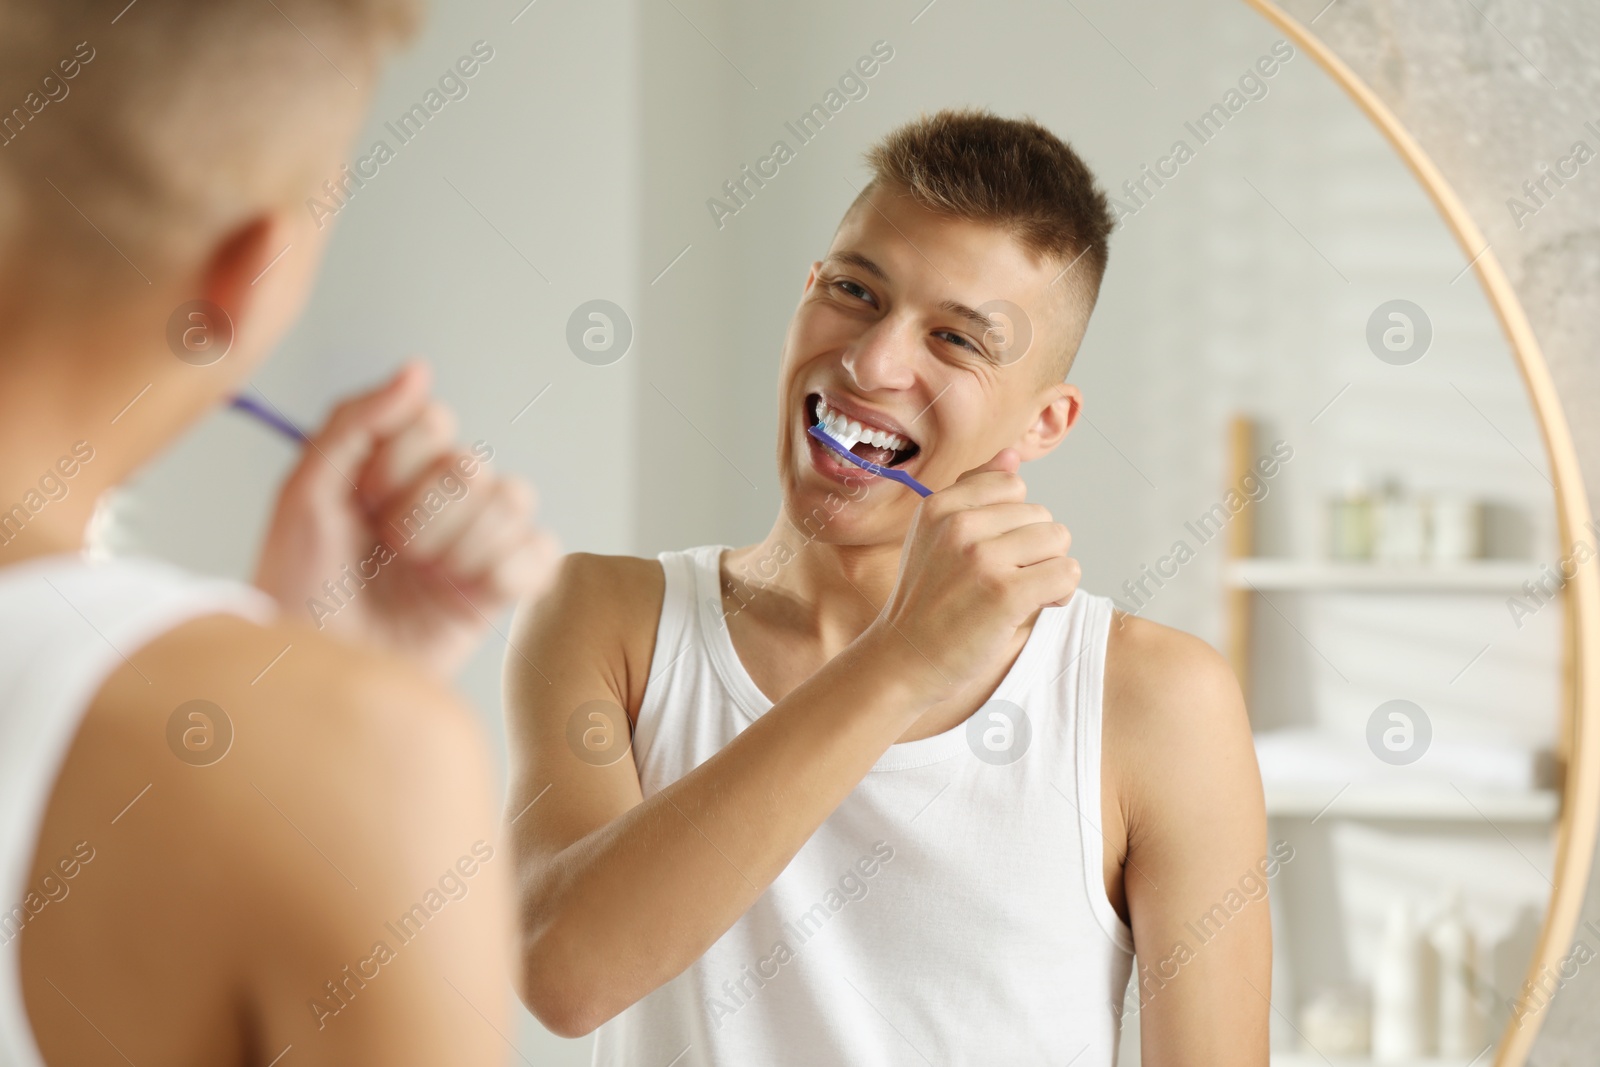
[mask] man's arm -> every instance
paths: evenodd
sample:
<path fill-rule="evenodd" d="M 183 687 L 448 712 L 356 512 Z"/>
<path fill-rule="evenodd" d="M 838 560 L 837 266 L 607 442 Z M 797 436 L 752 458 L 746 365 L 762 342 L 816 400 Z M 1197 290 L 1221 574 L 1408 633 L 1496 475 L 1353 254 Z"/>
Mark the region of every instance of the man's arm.
<path fill-rule="evenodd" d="M 570 1037 L 588 1032 L 687 968 L 748 909 L 885 751 L 933 704 L 998 660 L 1022 623 L 1043 604 L 1066 600 L 1077 586 L 1078 564 L 1066 555 L 1071 537 L 1039 506 L 1026 504 L 1015 453 L 1005 453 L 922 502 L 908 537 L 896 591 L 869 630 L 700 766 L 645 800 L 630 757 L 600 768 L 578 758 L 568 746 L 569 720 L 585 703 L 608 702 L 620 713 L 630 700 L 628 659 L 626 613 L 646 616 L 653 631 L 661 589 L 617 580 L 609 563 L 595 557 L 568 557 L 552 594 L 520 616 L 507 661 L 508 736 L 514 774 L 507 808 L 517 863 L 520 940 L 519 993 L 532 1012 L 551 1030 Z"/>
<path fill-rule="evenodd" d="M 1285 858 L 1268 850 L 1263 793 L 1248 719 L 1238 685 L 1226 661 L 1200 639 L 1119 612 L 1113 624 L 1108 653 L 1104 714 L 1105 822 L 1108 841 L 1126 840 L 1122 879 L 1136 949 L 1142 1058 L 1146 1067 L 1219 1064 L 1267 1067 L 1271 940 L 1267 881 Z"/>
<path fill-rule="evenodd" d="M 901 641 L 861 640 L 783 699 L 703 765 L 646 801 L 630 754 L 602 767 L 575 757 L 568 746 L 568 719 L 583 705 L 600 700 L 623 715 L 626 669 L 614 654 L 620 638 L 611 620 L 618 604 L 642 600 L 638 586 L 626 586 L 600 556 L 567 556 L 552 592 L 519 618 L 510 641 L 540 667 L 537 672 L 514 653 L 507 657 L 508 736 L 513 768 L 507 811 L 516 858 L 522 936 L 519 992 L 531 1011 L 551 1030 L 568 1038 L 585 1034 L 688 967 L 747 910 L 877 760 L 931 702 L 926 680 L 905 659 L 916 654 Z"/>
<path fill-rule="evenodd" d="M 425 676 L 402 663 L 322 639 L 298 626 L 257 627 L 230 617 L 191 621 L 136 651 L 95 698 L 50 799 L 30 886 L 53 876 L 60 893 L 21 934 L 26 1004 L 48 1062 L 77 1064 L 266 1064 L 292 1046 L 283 1064 L 484 1065 L 504 1063 L 510 957 L 509 856 L 498 841 L 492 768 L 472 713 Z M 219 707 L 233 731 L 231 746 L 213 763 L 196 733 L 192 751 L 168 732 L 173 709 L 198 697 Z M 224 719 L 201 709 L 206 720 L 183 718 L 183 729 L 222 731 Z M 66 880 L 58 861 L 75 856 L 79 860 Z"/>

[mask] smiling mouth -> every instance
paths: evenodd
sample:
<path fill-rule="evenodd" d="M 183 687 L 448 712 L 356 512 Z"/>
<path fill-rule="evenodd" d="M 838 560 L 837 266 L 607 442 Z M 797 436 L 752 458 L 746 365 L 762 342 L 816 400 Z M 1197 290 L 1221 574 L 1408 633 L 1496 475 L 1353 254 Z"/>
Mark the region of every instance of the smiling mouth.
<path fill-rule="evenodd" d="M 895 467 L 908 461 L 920 451 L 920 446 L 913 440 L 878 427 L 851 419 L 829 408 L 819 394 L 813 393 L 806 398 L 806 409 L 810 425 L 820 425 L 833 438 L 846 446 L 857 457 L 883 467 Z"/>

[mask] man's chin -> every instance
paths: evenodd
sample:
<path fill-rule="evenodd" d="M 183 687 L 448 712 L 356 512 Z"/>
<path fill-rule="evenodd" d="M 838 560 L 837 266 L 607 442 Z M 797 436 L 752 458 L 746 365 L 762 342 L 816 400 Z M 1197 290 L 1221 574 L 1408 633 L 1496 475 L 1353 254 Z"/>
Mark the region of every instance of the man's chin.
<path fill-rule="evenodd" d="M 909 523 L 909 516 L 892 514 L 896 510 L 885 506 L 890 498 L 887 490 L 900 488 L 882 480 L 863 477 L 852 486 L 832 483 L 813 474 L 800 484 L 785 487 L 784 511 L 791 524 L 805 540 L 840 545 L 865 545 L 903 542 Z"/>

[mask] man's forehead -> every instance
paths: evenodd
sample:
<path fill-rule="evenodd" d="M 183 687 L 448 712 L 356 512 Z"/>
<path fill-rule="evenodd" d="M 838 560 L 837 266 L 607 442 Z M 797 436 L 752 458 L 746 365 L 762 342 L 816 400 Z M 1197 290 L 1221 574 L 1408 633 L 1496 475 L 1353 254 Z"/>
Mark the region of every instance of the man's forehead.
<path fill-rule="evenodd" d="M 1039 294 L 1056 273 L 1048 261 L 1025 247 L 1015 234 L 1002 226 L 937 212 L 911 200 L 908 194 L 893 196 L 876 189 L 856 202 L 841 221 L 830 246 L 828 259 L 850 264 L 886 283 L 908 284 L 914 275 L 931 274 L 942 295 L 975 302 L 1002 297 L 1014 300 Z M 985 291 L 1003 288 L 1009 292 Z"/>

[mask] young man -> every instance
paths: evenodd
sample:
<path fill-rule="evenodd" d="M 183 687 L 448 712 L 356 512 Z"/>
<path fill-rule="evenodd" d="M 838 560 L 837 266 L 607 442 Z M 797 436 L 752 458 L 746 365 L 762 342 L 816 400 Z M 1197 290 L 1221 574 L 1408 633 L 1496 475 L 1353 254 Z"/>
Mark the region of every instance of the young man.
<path fill-rule="evenodd" d="M 875 173 L 808 274 L 781 353 L 777 458 L 784 505 L 766 539 L 740 548 L 713 545 L 646 559 L 569 555 L 548 598 L 521 613 L 507 667 L 521 938 L 520 996 L 557 1033 L 597 1032 L 597 1064 L 1035 1063 L 1111 1065 L 1133 946 L 1139 946 L 1142 1050 L 1146 1064 L 1266 1065 L 1270 938 L 1266 904 L 1213 911 L 1257 875 L 1266 851 L 1263 798 L 1240 692 L 1224 661 L 1200 640 L 1112 610 L 1109 600 L 1080 591 L 1068 531 L 1026 496 L 1018 465 L 1054 451 L 1079 416 L 1081 391 L 1062 381 L 1084 333 L 1106 261 L 1110 214 L 1083 161 L 1043 127 L 977 112 L 943 112 L 897 129 L 868 155 Z M 934 491 L 928 498 L 837 460 L 806 432 L 820 420 L 857 442 L 855 453 L 909 473 Z"/>
<path fill-rule="evenodd" d="M 141 0 L 133 4 L 0 2 L 0 107 L 0 220 L 0 1065 L 434 1065 L 503 1063 L 510 994 L 508 859 L 499 855 L 491 764 L 470 710 L 444 687 L 501 606 L 537 593 L 554 567 L 551 543 L 529 525 L 530 494 L 455 446 L 448 412 L 428 400 L 427 372 L 412 365 L 382 388 L 338 406 L 285 485 L 253 589 L 131 559 L 92 566 L 79 550 L 96 500 L 243 386 L 299 311 L 326 238 L 305 203 L 339 173 L 363 111 L 383 54 L 416 18 L 406 0 Z M 330 617 L 307 608 L 310 598 L 337 608 Z"/>

